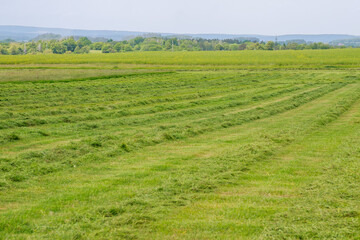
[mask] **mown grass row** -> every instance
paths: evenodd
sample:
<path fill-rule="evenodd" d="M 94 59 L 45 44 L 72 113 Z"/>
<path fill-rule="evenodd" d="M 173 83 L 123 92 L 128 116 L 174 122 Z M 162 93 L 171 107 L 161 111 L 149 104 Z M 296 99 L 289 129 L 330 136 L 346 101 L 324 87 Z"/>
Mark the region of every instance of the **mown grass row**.
<path fill-rule="evenodd" d="M 150 113 L 150 118 L 156 111 L 175 111 L 173 104 L 174 101 L 179 104 L 178 107 L 186 109 L 183 111 L 191 112 L 183 105 L 178 102 L 181 99 L 195 98 L 200 100 L 184 101 L 193 106 L 201 105 L 208 106 L 204 103 L 209 103 L 212 101 L 206 101 L 207 97 L 213 100 L 224 100 L 226 99 L 234 101 L 236 94 L 244 92 L 245 96 L 241 98 L 244 102 L 244 106 L 251 102 L 245 103 L 250 99 L 255 103 L 260 100 L 264 100 L 269 97 L 273 97 L 282 92 L 275 93 L 275 89 L 283 88 L 285 94 L 290 83 L 282 82 L 278 83 L 277 79 L 273 80 L 274 76 L 271 75 L 270 82 L 266 81 L 262 83 L 250 81 L 245 73 L 245 79 L 239 79 L 236 84 L 232 84 L 229 88 L 225 86 L 220 82 L 222 87 L 221 89 L 214 88 L 214 92 L 211 91 L 212 96 L 208 94 L 208 88 L 201 88 L 201 93 L 183 97 L 182 93 L 178 95 L 173 93 L 169 97 L 156 99 L 152 98 L 145 98 L 142 100 L 134 100 L 119 106 L 128 109 L 113 113 L 115 105 L 110 105 L 106 102 L 95 105 L 96 107 L 91 108 L 80 105 L 81 106 L 74 105 L 77 109 L 82 108 L 82 112 L 89 112 L 86 116 L 90 116 L 88 119 L 94 123 L 77 124 L 71 117 L 76 114 L 76 110 L 70 109 L 71 113 L 68 118 L 65 116 L 61 117 L 62 123 L 39 129 L 37 129 L 36 123 L 34 127 L 32 119 L 25 119 L 30 117 L 27 113 L 34 112 L 30 110 L 24 111 L 23 117 L 25 122 L 29 122 L 28 129 L 21 129 L 21 134 L 19 135 L 20 128 L 17 132 L 2 131 L 3 142 L 13 142 L 17 144 L 19 137 L 27 141 L 30 139 L 35 140 L 39 137 L 50 139 L 49 135 L 56 137 L 62 136 L 76 135 L 84 135 L 84 132 L 99 132 L 108 129 L 107 122 L 110 122 L 114 129 L 118 125 L 112 121 L 103 122 L 99 121 L 93 122 L 95 118 L 91 115 L 90 111 L 102 111 L 102 113 L 106 110 L 114 115 L 122 116 L 132 114 L 131 107 L 136 105 L 138 113 Z M 227 77 L 222 76 L 221 78 L 216 77 L 211 79 L 211 81 L 221 81 L 225 79 L 230 82 L 234 80 L 233 76 Z M 266 96 L 252 96 L 255 92 L 268 91 L 270 95 Z M 13 113 L 7 111 L 2 114 L 11 122 L 16 123 L 13 118 L 9 118 Z M 238 104 L 232 104 L 224 103 L 224 106 L 219 106 L 219 110 L 226 109 L 225 106 L 232 107 Z M 191 114 L 199 114 L 208 112 L 205 106 L 201 111 L 194 112 Z M 32 115 L 40 116 L 42 112 L 47 113 L 42 109 Z M 171 102 L 167 108 L 163 101 Z M 156 104 L 148 109 L 143 106 Z M 68 109 L 68 107 L 61 105 L 61 109 Z M 70 126 L 64 128 L 63 122 Z M 45 123 L 45 120 L 41 119 L 40 123 Z M 39 96 L 34 94 L 33 98 Z M 161 102 L 161 106 L 157 105 Z M 22 136 L 27 135 L 26 138 Z M 279 76 L 277 73 L 275 76 Z M 215 83 L 213 85 L 219 85 Z"/>
<path fill-rule="evenodd" d="M 141 131 L 141 135 L 137 135 L 126 138 L 123 138 L 123 132 L 109 134 L 83 140 L 79 142 L 74 142 L 64 146 L 42 151 L 32 151 L 24 153 L 14 159 L 3 158 L 1 161 L 2 165 L 1 169 L 4 173 L 5 183 L 2 185 L 6 185 L 12 182 L 20 182 L 37 175 L 47 174 L 77 165 L 85 164 L 90 161 L 95 161 L 99 158 L 104 160 L 104 156 L 109 157 L 113 157 L 117 155 L 147 146 L 162 143 L 162 142 L 191 137 L 220 129 L 238 125 L 265 118 L 293 109 L 307 103 L 328 93 L 347 85 L 336 83 L 310 91 L 298 94 L 287 99 L 268 104 L 268 105 L 226 115 L 214 113 L 212 117 L 208 116 L 201 120 L 186 121 L 183 123 L 178 119 L 179 123 L 166 127 Z M 136 118 L 125 123 L 118 120 L 112 123 L 116 126 L 123 124 L 128 128 L 129 124 L 139 125 L 148 124 L 151 119 L 145 119 L 142 121 Z M 182 115 L 176 112 L 171 115 L 162 116 L 165 123 L 172 119 L 176 119 Z M 100 148 L 102 153 L 103 157 L 98 156 Z M 159 121 L 153 122 L 159 127 Z M 105 123 L 107 127 L 111 126 L 111 123 Z M 188 116 L 189 112 L 184 115 Z"/>
<path fill-rule="evenodd" d="M 192 95 L 178 95 L 178 97 L 152 98 L 145 98 L 142 100 L 138 100 L 115 104 L 110 104 L 106 102 L 97 103 L 96 105 L 82 105 L 77 106 L 75 105 L 71 107 L 63 105 L 64 103 L 59 103 L 61 107 L 60 113 L 63 115 L 69 111 L 68 115 L 61 119 L 62 122 L 77 122 L 70 119 L 79 112 L 85 112 L 89 113 L 92 111 L 97 111 L 106 114 L 106 111 L 118 116 L 131 115 L 128 111 L 132 106 L 136 107 L 138 106 L 145 110 L 144 106 L 160 103 L 162 104 L 158 110 L 155 104 L 154 108 L 149 107 L 146 111 L 154 113 L 158 111 L 174 109 L 171 103 L 167 109 L 163 103 L 191 99 L 201 98 L 204 100 L 192 101 L 189 104 L 197 105 L 198 104 L 206 103 L 206 97 L 216 97 L 212 94 L 225 94 L 235 90 L 242 91 L 255 86 L 259 87 L 272 85 L 272 87 L 279 83 L 271 82 L 263 84 L 256 84 L 247 82 L 243 85 L 240 83 L 239 87 L 232 86 L 229 88 L 225 87 L 220 91 L 216 90 L 210 94 L 207 89 L 200 93 L 196 93 Z M 35 111 L 19 111 L 18 116 L 24 118 L 22 126 L 27 126 L 36 125 L 36 121 L 32 120 L 31 116 L 35 115 L 37 116 L 46 115 L 49 113 L 52 115 L 57 115 L 60 110 L 44 111 L 42 107 Z M 9 119 L 13 120 L 16 115 L 10 110 L 13 108 L 7 108 L 7 111 L 5 111 L 1 114 L 3 119 Z M 98 119 L 95 115 L 93 117 L 91 113 L 86 116 L 90 120 Z M 47 121 L 40 119 L 37 124 L 43 124 Z M 45 99 L 40 98 L 37 102 L 45 102 Z M 122 111 L 113 113 L 115 109 L 120 109 Z M 20 103 L 23 100 L 16 100 Z M 36 108 L 40 107 L 37 103 Z M 256 97 L 252 99 L 256 101 Z M 178 107 L 182 107 L 180 103 Z M 16 124 L 15 120 L 12 124 Z M 26 105 L 27 109 L 30 106 Z M 10 105 L 13 106 L 14 102 Z M 239 81 L 243 83 L 243 80 Z M 231 99 L 228 100 L 235 100 Z"/>
<path fill-rule="evenodd" d="M 2 94 L 4 98 L 1 105 L 8 103 L 7 105 L 16 105 L 17 101 L 22 104 L 40 104 L 35 107 L 46 106 L 39 103 L 56 105 L 56 101 L 61 101 L 62 106 L 66 103 L 97 102 L 100 100 L 103 102 L 111 100 L 131 100 L 135 97 L 146 96 L 158 97 L 164 95 L 169 95 L 168 91 L 184 92 L 188 94 L 192 92 L 196 92 L 190 84 L 193 83 L 200 87 L 204 85 L 208 87 L 214 86 L 214 88 L 220 84 L 225 84 L 233 81 L 234 76 L 227 77 L 216 75 L 207 79 L 206 75 L 196 75 L 191 74 L 187 75 L 175 75 L 163 76 L 159 78 L 146 78 L 132 77 L 127 80 L 121 79 L 117 81 L 111 81 L 103 80 L 89 83 L 61 84 L 50 85 L 46 84 L 35 86 L 28 84 L 29 88 L 23 87 L 17 87 L 10 84 L 3 88 Z M 49 103 L 42 101 L 50 98 L 53 100 Z M 164 84 L 165 81 L 169 81 L 169 84 Z M 37 96 L 36 99 L 28 96 Z M 50 87 L 53 91 L 48 91 Z M 157 90 L 155 93 L 151 90 Z"/>
<path fill-rule="evenodd" d="M 254 88 L 258 89 L 265 88 L 286 87 L 292 84 L 278 84 L 270 82 L 261 84 L 245 84 L 241 82 L 239 83 L 235 82 L 230 86 L 224 84 L 220 87 L 213 87 L 209 86 L 201 91 L 190 91 L 184 94 L 181 90 L 173 91 L 173 95 L 157 96 L 135 98 L 131 99 L 128 95 L 129 100 L 123 97 L 118 97 L 117 101 L 110 101 L 108 102 L 104 101 L 103 96 L 108 95 L 107 93 L 98 93 L 90 91 L 92 96 L 87 99 L 82 104 L 74 105 L 67 105 L 63 102 L 58 108 L 54 107 L 44 107 L 40 104 L 47 98 L 40 93 L 36 93 L 36 100 L 30 104 L 36 104 L 36 108 L 40 110 L 31 110 L 33 107 L 26 104 L 22 105 L 30 108 L 25 112 L 23 108 L 19 108 L 17 112 L 15 107 L 17 102 L 23 102 L 17 97 L 13 97 L 13 100 L 8 97 L 5 100 L 11 102 L 11 106 L 7 107 L 1 115 L 0 113 L 0 119 L 20 116 L 25 117 L 30 116 L 26 113 L 36 114 L 37 116 L 44 115 L 53 115 L 69 113 L 76 113 L 109 110 L 113 110 L 150 105 L 161 103 L 161 104 L 178 102 L 190 100 L 198 100 L 198 98 L 215 98 L 227 94 L 232 94 L 241 92 L 245 93 Z M 95 103 L 89 103 L 89 100 L 93 101 L 96 95 L 96 99 L 100 99 Z M 156 91 L 160 91 L 158 88 Z M 122 93 L 116 93 L 117 95 Z"/>
<path fill-rule="evenodd" d="M 238 166 L 243 170 L 229 177 L 233 180 L 218 186 L 213 193 L 206 193 L 188 206 L 171 211 L 166 217 L 160 216 L 138 236 L 155 239 L 192 239 L 196 238 L 211 239 L 355 239 L 359 232 L 358 212 L 359 208 L 358 192 L 359 186 L 356 180 L 359 175 L 355 167 L 360 165 L 355 152 L 360 146 L 356 140 L 359 129 L 359 85 L 352 90 L 348 87 L 299 108 L 274 117 L 246 125 L 248 130 L 243 127 L 228 136 L 222 141 L 218 139 L 216 146 L 229 149 L 218 155 L 229 157 L 223 158 L 224 162 L 236 162 L 227 167 L 228 171 Z M 267 151 L 265 157 L 246 162 L 239 161 L 243 158 L 243 148 L 250 147 L 252 153 L 259 151 Z M 205 159 L 207 163 L 218 157 L 211 156 Z M 197 161 L 197 157 L 186 160 L 190 162 Z M 341 152 L 341 156 L 338 160 L 335 152 Z M 202 174 L 204 168 L 200 168 L 198 174 Z M 348 143 L 345 139 L 352 139 Z"/>
<path fill-rule="evenodd" d="M 294 174 L 299 180 L 296 182 L 303 182 L 302 187 L 298 192 L 298 197 L 288 201 L 287 208 L 282 211 L 276 212 L 271 218 L 271 223 L 266 226 L 261 234 L 261 239 L 288 239 L 292 238 L 313 239 L 357 239 L 360 235 L 359 231 L 360 227 L 359 215 L 360 207 L 359 203 L 360 195 L 359 174 L 358 170 L 360 166 L 360 127 L 359 102 L 357 102 L 356 107 L 346 114 L 342 120 L 336 124 L 332 124 L 329 128 L 319 130 L 314 137 L 307 139 L 307 145 L 302 146 L 301 154 L 291 152 L 288 157 L 292 158 L 295 163 L 288 171 L 294 171 L 296 165 L 300 172 L 301 168 L 306 169 L 307 175 L 303 174 Z M 346 102 L 335 107 L 329 115 L 329 118 L 319 119 L 317 123 L 327 125 L 337 115 L 344 109 L 348 109 Z"/>
<path fill-rule="evenodd" d="M 198 117 L 204 118 L 216 115 L 221 116 L 233 112 L 234 107 L 238 111 L 256 107 L 256 103 L 261 100 L 263 105 L 267 101 L 279 101 L 275 98 L 284 94 L 304 92 L 318 88 L 309 88 L 309 86 L 301 86 L 303 87 L 287 88 L 260 96 L 249 95 L 253 97 L 238 102 L 234 101 L 230 104 L 219 104 L 212 106 L 210 105 L 202 108 L 188 109 L 177 111 L 172 110 L 164 113 L 140 115 L 136 116 L 126 116 L 121 119 L 117 118 L 113 119 L 94 120 L 90 122 L 73 123 L 69 121 L 66 125 L 63 124 L 49 125 L 29 127 L 16 129 L 15 131 L 6 131 L 2 131 L 3 138 L 2 143 L 9 143 L 16 146 L 25 141 L 30 147 L 32 143 L 41 140 L 54 142 L 57 137 L 59 142 L 65 136 L 74 140 L 88 136 L 94 136 L 106 133 L 120 133 L 124 137 L 135 135 L 139 133 L 157 130 L 173 129 L 177 124 L 168 124 L 168 119 L 175 119 L 180 122 L 185 122 L 192 123 L 194 115 L 199 115 Z M 12 145 L 7 144 L 7 148 Z M 285 97 L 290 99 L 290 96 Z M 18 133 L 21 129 L 21 134 Z M 270 100 L 274 98 L 276 100 Z"/>
<path fill-rule="evenodd" d="M 288 84 L 314 82 L 315 80 L 319 83 L 327 83 L 330 79 L 333 81 L 342 81 L 349 75 L 331 73 L 323 74 L 293 74 L 291 75 L 283 73 L 245 73 L 240 74 L 228 73 L 224 74 L 202 73 L 172 74 L 158 78 L 134 77 L 117 81 L 101 80 L 91 82 L 79 83 L 65 83 L 33 85 L 29 83 L 24 86 L 19 86 L 8 84 L 1 88 L 0 95 L 1 99 L 0 103 L 0 107 L 8 109 L 17 109 L 22 110 L 25 105 L 28 109 L 37 108 L 41 108 L 47 106 L 59 106 L 87 103 L 95 103 L 100 102 L 104 104 L 108 101 L 123 101 L 132 101 L 139 98 L 150 97 L 156 99 L 166 96 L 170 98 L 176 97 L 175 93 L 179 94 L 181 93 L 186 94 L 202 92 L 217 88 L 224 89 L 239 86 L 250 86 L 257 83 L 259 86 L 265 82 L 276 84 Z M 351 81 L 351 79 L 345 79 L 347 81 Z"/>
<path fill-rule="evenodd" d="M 165 74 L 160 77 L 147 77 L 135 76 L 114 81 L 103 79 L 99 79 L 99 81 L 80 83 L 75 82 L 47 84 L 32 85 L 31 82 L 25 83 L 25 87 L 11 84 L 7 84 L 2 87 L 3 91 L 0 95 L 11 101 L 13 95 L 16 99 L 25 95 L 47 94 L 48 97 L 53 97 L 55 102 L 57 97 L 61 96 L 61 92 L 71 96 L 80 90 L 92 92 L 98 94 L 111 94 L 122 93 L 126 96 L 132 94 L 125 92 L 131 90 L 133 91 L 141 89 L 144 94 L 153 94 L 152 89 L 175 90 L 180 91 L 181 89 L 186 90 L 196 87 L 212 87 L 220 86 L 223 84 L 237 84 L 239 79 L 244 84 L 248 84 L 252 81 L 256 81 L 259 82 L 258 78 L 261 77 L 263 81 L 269 78 L 281 78 L 281 75 L 275 74 L 265 74 L 261 75 L 254 73 L 231 73 L 221 74 L 207 73 L 209 74 L 203 73 Z M 36 100 L 34 99 L 23 99 L 21 100 Z M 32 91 L 31 92 L 27 91 L 29 87 Z M 51 87 L 53 91 L 47 91 Z"/>
<path fill-rule="evenodd" d="M 9 235 L 16 237 L 34 236 L 45 238 L 51 235 L 56 238 L 92 238 L 97 237 L 127 239 L 142 239 L 154 229 L 148 227 L 166 216 L 172 209 L 188 205 L 202 196 L 215 191 L 218 187 L 226 185 L 235 185 L 237 176 L 249 170 L 254 162 L 265 161 L 276 153 L 279 148 L 289 144 L 299 137 L 333 121 L 349 109 L 351 105 L 359 99 L 359 86 L 351 86 L 339 96 L 339 100 L 335 97 L 330 102 L 317 106 L 313 105 L 318 115 L 310 115 L 314 110 L 308 111 L 305 119 L 298 116 L 300 112 L 294 115 L 288 113 L 292 122 L 284 121 L 281 129 L 263 127 L 268 131 L 252 132 L 254 141 L 242 144 L 232 151 L 224 155 L 207 158 L 199 158 L 194 162 L 181 161 L 177 163 L 170 158 L 171 166 L 151 164 L 135 168 L 130 165 L 138 166 L 140 160 L 127 163 L 122 168 L 126 167 L 123 172 L 116 172 L 116 176 L 103 179 L 95 185 L 90 184 L 71 192 L 65 192 L 59 195 L 45 198 L 36 205 L 3 215 L 5 220 L 0 221 L 0 228 L 4 236 Z M 326 94 L 320 91 L 315 94 L 304 95 L 294 99 L 292 109 L 298 106 L 304 106 L 317 98 Z M 92 154 L 92 160 L 101 164 L 104 158 Z M 47 224 L 49 211 L 51 214 L 51 226 Z M 139 187 L 130 192 L 127 188 L 135 185 Z M 68 209 L 59 209 L 64 204 L 69 204 Z M 134 149 L 128 149 L 122 145 L 124 153 Z M 334 88 L 331 92 L 328 88 L 327 93 L 332 92 L 337 96 Z M 102 155 L 107 151 L 103 149 L 98 155 Z M 118 199 L 115 203 L 109 197 Z M 116 139 L 111 139 L 114 141 L 110 145 L 116 144 Z M 91 157 L 87 156 L 87 161 L 91 161 Z M 24 219 L 24 215 L 32 217 Z M 75 199 L 80 203 L 71 202 Z M 71 157 L 70 153 L 64 157 Z M 96 146 L 99 152 L 100 146 Z M 169 167 L 173 171 L 168 171 Z M 82 206 L 78 204 L 86 204 Z"/>
<path fill-rule="evenodd" d="M 181 95 L 181 97 L 151 99 L 135 100 L 130 102 L 116 103 L 107 103 L 105 107 L 103 102 L 95 105 L 87 105 L 83 104 L 70 107 L 68 106 L 61 106 L 57 108 L 48 108 L 48 107 L 30 111 L 11 111 L 8 109 L 0 114 L 0 119 L 4 120 L 8 119 L 27 118 L 35 116 L 40 117 L 64 115 L 66 114 L 77 115 L 84 113 L 101 112 L 105 113 L 118 110 L 122 110 L 127 111 L 131 109 L 144 108 L 149 109 L 153 108 L 164 109 L 175 109 L 180 105 L 184 107 L 198 105 L 204 105 L 216 101 L 228 99 L 234 99 L 237 97 L 242 97 L 254 93 L 264 92 L 275 89 L 288 88 L 290 86 L 267 86 L 247 87 L 242 87 L 238 89 L 233 88 L 225 90 L 219 90 L 212 92 L 192 94 L 190 95 Z M 225 93 L 227 96 L 223 96 Z"/>
<path fill-rule="evenodd" d="M 196 114 L 224 109 L 237 107 L 279 96 L 284 94 L 303 89 L 305 87 L 287 87 L 287 88 L 275 91 L 271 88 L 270 89 L 261 90 L 259 94 L 255 92 L 247 92 L 234 95 L 228 95 L 219 99 L 215 99 L 196 101 L 192 101 L 187 103 L 171 104 L 169 107 L 163 104 L 160 106 L 157 105 L 153 107 L 147 108 L 143 107 L 132 110 L 131 108 L 125 107 L 120 105 L 119 107 L 120 111 L 114 111 L 117 109 L 113 109 L 105 111 L 97 111 L 93 112 L 87 111 L 83 114 L 62 114 L 59 116 L 46 116 L 46 118 L 37 118 L 38 115 L 32 116 L 24 116 L 25 119 L 17 119 L 12 117 L 8 120 L 0 121 L 0 129 L 33 126 L 48 124 L 65 123 L 73 123 L 89 121 L 96 121 L 104 119 L 117 119 L 128 116 L 136 116 L 141 115 L 154 114 L 153 119 L 157 118 L 156 114 L 161 112 L 176 111 L 176 115 L 172 115 L 171 117 L 192 114 Z M 164 118 L 168 118 L 168 115 L 163 115 Z"/>
<path fill-rule="evenodd" d="M 101 79 L 111 79 L 116 78 L 118 79 L 136 76 L 145 76 L 150 77 L 148 76 L 167 74 L 176 73 L 174 72 L 170 72 L 166 71 L 168 72 L 153 72 L 137 73 L 119 74 L 95 76 L 88 77 L 82 78 L 54 80 L 35 80 L 31 81 L 32 84 L 45 83 L 59 83 L 59 82 L 63 83 L 70 82 L 91 81 Z M 9 82 L 4 81 L 0 81 L 0 84 L 9 84 L 7 83 L 16 84 L 26 84 L 29 82 L 27 81 L 7 81 Z"/>

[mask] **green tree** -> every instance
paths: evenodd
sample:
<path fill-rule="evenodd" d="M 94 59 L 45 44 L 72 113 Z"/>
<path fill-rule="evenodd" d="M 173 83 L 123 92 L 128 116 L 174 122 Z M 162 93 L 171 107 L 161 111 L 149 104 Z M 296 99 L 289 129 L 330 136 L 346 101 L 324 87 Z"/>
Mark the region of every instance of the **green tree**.
<path fill-rule="evenodd" d="M 231 44 L 229 47 L 229 50 L 234 51 L 239 50 L 239 45 L 234 43 L 235 44 Z"/>
<path fill-rule="evenodd" d="M 222 51 L 220 50 L 224 50 L 224 49 L 223 45 L 219 44 L 218 43 L 215 47 L 215 50 Z"/>
<path fill-rule="evenodd" d="M 9 50 L 9 54 L 12 55 L 16 55 L 21 54 L 22 50 L 21 49 L 18 45 L 14 43 L 15 44 L 11 44 Z"/>
<path fill-rule="evenodd" d="M 8 51 L 4 46 L 0 46 L 0 55 L 8 55 Z"/>
<path fill-rule="evenodd" d="M 85 46 L 89 46 L 93 43 L 86 37 L 82 37 L 77 41 L 77 45 L 81 48 Z"/>
<path fill-rule="evenodd" d="M 248 43 L 246 47 L 246 50 L 255 50 L 255 48 L 256 44 L 252 42 L 250 43 Z"/>
<path fill-rule="evenodd" d="M 96 42 L 92 44 L 91 44 L 90 48 L 93 50 L 102 50 L 102 48 L 104 44 L 103 42 Z"/>
<path fill-rule="evenodd" d="M 90 51 L 90 47 L 88 46 L 84 46 L 82 49 L 82 53 L 89 53 Z"/>
<path fill-rule="evenodd" d="M 247 44 L 243 43 L 239 45 L 239 50 L 245 50 L 247 48 Z"/>
<path fill-rule="evenodd" d="M 258 42 L 256 44 L 255 42 L 254 50 L 264 50 L 264 45 Z"/>
<path fill-rule="evenodd" d="M 57 41 L 53 43 L 50 48 L 54 54 L 63 54 L 65 53 L 67 49 L 65 45 L 64 45 L 60 42 Z"/>
<path fill-rule="evenodd" d="M 76 47 L 77 47 L 77 44 L 73 37 L 69 37 L 71 38 L 68 38 L 62 41 L 62 44 L 66 46 L 68 52 L 69 51 L 74 52 Z"/>
<path fill-rule="evenodd" d="M 290 43 L 286 45 L 286 49 L 293 50 L 298 50 L 299 44 L 294 42 Z"/>
<path fill-rule="evenodd" d="M 143 42 L 144 42 L 145 38 L 141 37 L 137 37 L 133 39 L 130 41 L 130 44 L 134 46 L 139 44 Z"/>
<path fill-rule="evenodd" d="M 81 48 L 78 46 L 77 46 L 74 51 L 74 53 L 79 54 L 89 53 L 90 52 L 90 48 L 89 46 L 85 46 Z"/>
<path fill-rule="evenodd" d="M 81 48 L 78 46 L 76 46 L 75 50 L 74 48 L 74 53 L 79 54 L 81 53 Z"/>
<path fill-rule="evenodd" d="M 133 51 L 133 49 L 131 45 L 130 44 L 126 44 L 125 46 L 124 44 L 123 50 L 126 52 Z"/>
<path fill-rule="evenodd" d="M 115 44 L 113 48 L 118 52 L 121 52 L 123 49 L 123 44 L 120 42 L 119 42 Z"/>
<path fill-rule="evenodd" d="M 108 44 L 104 44 L 102 48 L 102 53 L 112 53 L 116 52 L 113 48 L 111 44 L 107 43 Z"/>
<path fill-rule="evenodd" d="M 154 43 L 149 43 L 151 44 L 146 44 L 142 46 L 141 50 L 144 51 L 160 51 L 164 49 L 159 45 Z"/>
<path fill-rule="evenodd" d="M 275 43 L 272 41 L 268 41 L 265 45 L 265 50 L 274 50 L 275 46 Z"/>
<path fill-rule="evenodd" d="M 166 42 L 165 40 L 165 47 L 164 45 L 165 50 L 171 50 L 173 46 L 172 47 L 172 43 L 171 40 L 167 40 Z"/>

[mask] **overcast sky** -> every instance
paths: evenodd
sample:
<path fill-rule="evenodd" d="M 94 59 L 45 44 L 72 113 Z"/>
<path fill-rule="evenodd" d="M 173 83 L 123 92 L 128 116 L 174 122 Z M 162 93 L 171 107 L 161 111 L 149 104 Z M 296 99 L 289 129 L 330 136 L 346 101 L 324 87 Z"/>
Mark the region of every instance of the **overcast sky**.
<path fill-rule="evenodd" d="M 155 32 L 184 33 L 209 33 L 260 34 L 276 35 L 285 34 L 312 34 L 339 33 L 360 35 L 360 0 L 230 0 L 125 0 L 10 0 L 0 0 L 0 25 L 18 25 L 48 27 L 54 27 L 101 30 L 121 30 Z"/>

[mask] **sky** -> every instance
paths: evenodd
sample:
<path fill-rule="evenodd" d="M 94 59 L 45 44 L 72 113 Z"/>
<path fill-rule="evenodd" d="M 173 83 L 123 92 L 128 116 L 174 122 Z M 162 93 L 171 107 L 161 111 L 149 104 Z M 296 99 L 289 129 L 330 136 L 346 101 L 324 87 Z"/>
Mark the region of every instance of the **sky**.
<path fill-rule="evenodd" d="M 10 0 L 0 0 L 0 25 L 14 25 L 44 27 L 54 27 L 78 29 L 134 31 L 176 33 L 211 33 L 276 35 L 289 34 L 347 34 L 360 35 L 360 0 L 229 0 L 125 0 Z"/>

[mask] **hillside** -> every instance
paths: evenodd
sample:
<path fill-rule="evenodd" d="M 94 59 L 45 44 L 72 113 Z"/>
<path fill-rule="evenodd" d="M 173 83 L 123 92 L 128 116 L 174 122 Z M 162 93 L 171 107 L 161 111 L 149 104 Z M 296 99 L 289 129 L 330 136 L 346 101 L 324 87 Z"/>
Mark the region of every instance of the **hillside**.
<path fill-rule="evenodd" d="M 355 47 L 360 47 L 360 38 L 350 38 L 352 39 L 347 39 L 335 40 L 330 43 L 333 45 L 341 45 Z"/>
<path fill-rule="evenodd" d="M 0 26 L 0 40 L 7 39 L 13 39 L 19 41 L 28 41 L 37 37 L 40 35 L 49 33 L 54 34 L 58 34 L 64 37 L 71 36 L 85 36 L 91 38 L 103 38 L 116 40 L 116 41 L 129 39 L 138 36 L 154 35 L 153 33 L 143 32 L 122 31 L 100 30 L 87 30 L 75 29 L 53 28 L 32 27 L 20 26 Z M 221 40 L 226 39 L 244 38 L 247 39 L 258 39 L 261 41 L 275 41 L 276 36 L 272 36 L 248 34 L 186 34 L 158 33 L 155 35 L 164 37 L 169 36 L 177 36 L 181 38 L 185 36 L 194 38 L 217 39 Z M 297 34 L 293 35 L 281 35 L 277 36 L 278 41 L 287 41 L 297 39 L 301 39 L 310 42 L 321 42 L 328 43 L 337 40 L 356 38 L 356 36 L 339 34 L 324 34 L 316 35 Z"/>
<path fill-rule="evenodd" d="M 64 37 L 69 36 L 85 36 L 95 38 L 101 37 L 116 40 L 123 40 L 127 38 L 136 36 L 144 34 L 143 32 L 117 31 L 95 30 L 66 29 L 60 28 L 46 28 L 36 27 L 14 26 L 0 26 L 0 39 L 4 39 L 9 38 L 19 41 L 26 41 L 35 38 L 39 35 L 45 34 L 47 33 L 58 34 Z"/>

